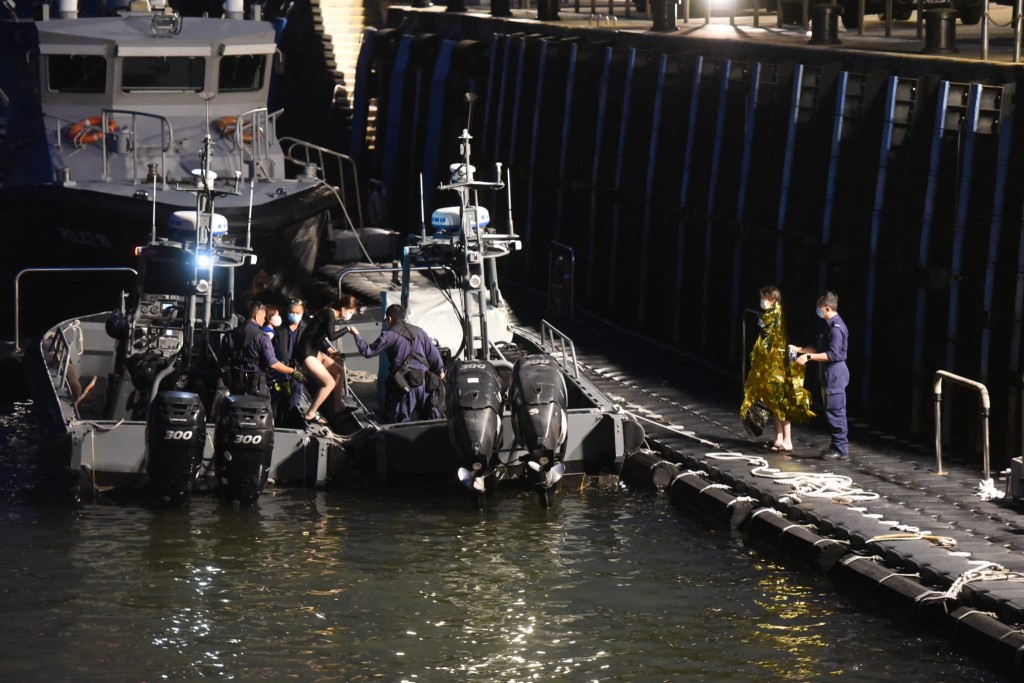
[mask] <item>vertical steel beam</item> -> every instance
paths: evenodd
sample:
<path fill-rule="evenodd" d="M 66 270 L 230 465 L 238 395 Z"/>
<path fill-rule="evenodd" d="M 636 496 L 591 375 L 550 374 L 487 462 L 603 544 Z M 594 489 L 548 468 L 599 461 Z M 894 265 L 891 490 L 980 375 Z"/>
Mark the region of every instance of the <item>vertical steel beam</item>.
<path fill-rule="evenodd" d="M 959 170 L 960 182 L 956 195 L 956 216 L 950 272 L 949 306 L 947 320 L 946 355 L 946 368 L 951 370 L 955 367 L 956 333 L 958 322 L 959 284 L 963 255 L 964 234 L 969 204 L 975 146 L 977 136 L 978 118 L 982 88 L 981 83 L 971 83 L 969 92 L 967 112 L 961 124 L 961 133 L 964 143 L 963 159 Z"/>
<path fill-rule="evenodd" d="M 511 129 L 508 136 L 509 140 L 509 148 L 506 157 L 509 170 L 515 165 L 516 138 L 517 139 L 519 124 L 518 126 L 520 112 L 523 108 L 520 106 L 524 79 L 526 44 L 526 38 L 524 37 L 517 40 L 519 51 L 517 61 L 517 66 L 515 82 L 515 90 L 512 108 L 513 112 L 511 125 Z"/>
<path fill-rule="evenodd" d="M 776 231 L 775 281 L 781 281 L 783 276 L 785 231 L 792 174 L 793 158 L 795 153 L 796 137 L 796 130 L 804 69 L 804 64 L 795 64 L 789 116 L 787 121 L 786 138 Z"/>
<path fill-rule="evenodd" d="M 990 358 L 991 313 L 995 284 L 995 275 L 1000 246 L 1006 186 L 1006 182 L 1009 172 L 1012 143 L 1013 115 L 1008 113 L 999 122 L 999 143 L 995 176 L 995 183 L 983 298 L 983 311 L 985 318 L 982 333 L 979 382 L 987 383 Z"/>
<path fill-rule="evenodd" d="M 507 84 L 509 73 L 509 65 L 511 50 L 511 46 L 513 41 L 511 37 L 506 37 L 506 39 L 502 61 L 502 71 L 498 95 L 496 125 L 494 140 L 494 152 L 492 158 L 496 160 L 501 159 L 501 146 L 505 108 L 505 99 L 507 88 Z"/>
<path fill-rule="evenodd" d="M 760 84 L 761 65 L 758 61 L 750 64 L 748 93 L 746 102 L 744 126 L 744 139 L 735 217 L 737 232 L 734 245 L 731 305 L 730 311 L 742 311 L 739 303 L 742 265 L 743 239 L 746 200 L 752 151 L 754 143 L 758 93 Z M 735 351 L 739 322 L 742 316 L 730 315 L 731 322 L 729 348 L 731 352 Z M 746 353 L 745 348 L 740 348 L 740 354 Z"/>
<path fill-rule="evenodd" d="M 918 260 L 918 277 L 923 279 L 928 260 L 932 224 L 934 219 L 934 207 L 938 182 L 939 164 L 941 157 L 942 138 L 950 85 L 948 81 L 941 81 L 938 89 L 937 98 L 936 115 L 923 211 Z M 916 434 L 920 427 L 920 411 L 919 407 L 923 382 L 923 364 L 926 286 L 923 280 L 917 287 L 914 326 L 914 342 L 912 366 L 912 386 L 911 429 Z"/>
<path fill-rule="evenodd" d="M 540 123 L 543 111 L 543 91 L 546 69 L 546 64 L 548 41 L 541 41 L 539 48 L 539 60 L 535 95 L 528 167 L 528 178 L 535 178 L 535 169 Z M 533 215 L 533 200 L 535 183 L 528 182 L 526 224 L 524 234 L 524 243 L 529 250 L 531 243 Z M 524 265 L 524 273 L 528 280 L 530 273 L 530 265 L 533 259 L 526 258 Z"/>
<path fill-rule="evenodd" d="M 607 47 L 605 51 L 602 73 L 600 83 L 591 179 L 590 218 L 587 255 L 588 263 L 587 293 L 589 301 L 594 302 L 594 288 L 596 279 L 597 211 L 597 201 L 600 163 L 601 159 L 602 141 L 607 104 L 612 58 L 612 47 Z"/>
<path fill-rule="evenodd" d="M 715 202 L 727 103 L 728 90 L 732 61 L 727 59 L 721 62 L 719 92 L 708 189 L 706 204 L 706 212 L 703 274 L 702 283 L 700 341 L 702 350 L 706 350 L 710 291 L 710 275 L 712 264 L 712 245 L 715 215 Z"/>
<path fill-rule="evenodd" d="M 845 119 L 845 102 L 849 78 L 849 72 L 841 71 L 838 77 L 836 87 L 836 105 L 834 113 L 832 133 L 830 143 L 829 161 L 826 182 L 826 187 L 824 209 L 822 219 L 822 234 L 821 238 L 822 254 L 819 265 L 818 292 L 826 290 L 826 280 L 828 261 L 828 246 L 830 242 L 832 218 L 835 200 L 836 179 L 838 171 L 843 126 Z"/>
<path fill-rule="evenodd" d="M 898 77 L 891 75 L 886 96 L 877 175 L 876 179 L 874 201 L 871 215 L 867 280 L 867 289 L 865 297 L 865 314 L 864 347 L 862 381 L 862 405 L 870 405 L 870 399 L 873 359 L 873 329 L 878 247 L 878 242 L 884 211 L 895 114 L 895 107 L 898 88 Z M 826 287 L 823 281 L 819 289 L 823 292 Z M 824 281 L 824 267 L 821 274 Z"/>
<path fill-rule="evenodd" d="M 424 128 L 425 134 L 423 162 L 421 166 L 423 170 L 424 207 L 433 206 L 432 198 L 437 182 L 437 174 L 439 163 L 444 104 L 453 53 L 456 45 L 455 41 L 444 39 L 439 50 L 432 78 L 429 107 L 427 115 L 427 124 Z"/>
<path fill-rule="evenodd" d="M 413 36 L 405 35 L 401 37 L 391 75 L 391 90 L 388 100 L 387 123 L 385 131 L 382 181 L 386 192 L 390 193 L 394 189 L 393 185 L 397 170 L 400 141 L 401 121 L 404 108 L 403 96 L 405 91 L 405 75 L 409 65 L 411 48 Z"/>
<path fill-rule="evenodd" d="M 617 286 L 616 281 L 618 266 L 619 219 L 620 207 L 623 200 L 621 193 L 621 182 L 625 158 L 625 148 L 630 120 L 631 100 L 635 66 L 636 48 L 630 48 L 627 53 L 627 60 L 624 86 L 620 94 L 622 103 L 620 123 L 616 154 L 616 164 L 613 191 L 614 202 L 613 207 L 612 225 L 609 249 L 608 287 L 608 305 L 610 309 L 614 307 Z"/>
<path fill-rule="evenodd" d="M 644 217 L 642 226 L 639 276 L 639 287 L 637 296 L 638 308 L 637 318 L 638 326 L 642 327 L 646 322 L 645 317 L 647 286 L 650 275 L 648 254 L 650 247 L 651 220 L 654 182 L 658 147 L 660 135 L 668 56 L 663 53 L 659 58 L 654 101 L 651 131 L 648 153 L 647 175 L 645 180 L 644 201 Z"/>
<path fill-rule="evenodd" d="M 673 341 L 678 341 L 681 336 L 683 300 L 683 281 L 685 273 L 685 245 L 690 177 L 694 143 L 703 65 L 703 56 L 697 55 L 694 61 L 694 71 L 689 108 L 686 147 L 680 194 L 680 215 L 678 228 L 673 295 Z"/>
<path fill-rule="evenodd" d="M 566 95 L 564 100 L 562 129 L 559 156 L 559 171 L 558 175 L 560 186 L 558 191 L 555 215 L 554 236 L 556 241 L 562 239 L 562 218 L 563 200 L 567 185 L 566 170 L 569 147 L 569 141 L 573 111 L 574 91 L 576 68 L 577 45 L 573 43 L 569 45 L 568 67 L 566 84 Z"/>
<path fill-rule="evenodd" d="M 480 142 L 480 148 L 483 150 L 489 149 L 488 144 L 492 118 L 495 108 L 494 96 L 495 84 L 497 80 L 498 46 L 500 40 L 508 40 L 507 36 L 500 36 L 494 33 L 491 38 L 491 43 L 489 72 L 484 113 L 483 131 L 482 138 Z"/>

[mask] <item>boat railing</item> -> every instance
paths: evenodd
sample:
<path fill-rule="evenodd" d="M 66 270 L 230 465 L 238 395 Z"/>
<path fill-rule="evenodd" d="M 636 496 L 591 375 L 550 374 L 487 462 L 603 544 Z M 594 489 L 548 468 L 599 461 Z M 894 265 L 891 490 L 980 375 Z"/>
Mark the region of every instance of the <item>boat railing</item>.
<path fill-rule="evenodd" d="M 140 184 L 140 162 L 138 154 L 138 125 L 140 120 L 151 120 L 160 126 L 160 163 L 155 175 L 166 188 L 167 153 L 173 147 L 174 141 L 173 128 L 169 120 L 162 116 L 138 111 L 119 109 L 103 109 L 103 130 L 107 130 L 108 117 L 118 120 L 119 127 L 122 122 L 113 116 L 127 117 L 127 124 L 114 133 L 116 142 L 112 145 L 103 145 L 103 180 L 109 180 L 109 157 L 112 148 L 119 153 L 131 151 L 132 184 Z M 146 166 L 142 180 L 151 183 L 148 155 L 142 163 Z"/>
<path fill-rule="evenodd" d="M 360 266 L 343 269 L 339 274 L 337 281 L 337 288 L 339 296 L 342 296 L 342 283 L 344 279 L 350 275 L 357 274 L 380 273 L 398 273 L 406 270 L 401 266 Z M 419 271 L 439 269 L 454 273 L 453 269 L 449 266 L 444 264 L 438 264 L 434 265 L 409 266 L 407 270 L 414 271 Z"/>
<path fill-rule="evenodd" d="M 31 273 L 63 273 L 86 272 L 127 272 L 132 274 L 137 281 L 139 275 L 137 270 L 129 267 L 53 267 L 51 268 L 31 268 L 23 269 L 16 274 L 14 282 L 14 331 L 15 351 L 20 353 L 20 281 L 23 275 Z"/>
<path fill-rule="evenodd" d="M 355 161 L 350 157 L 330 149 L 291 137 L 283 137 L 279 140 L 286 161 L 307 169 L 312 164 L 318 177 L 326 183 L 335 188 L 339 195 L 339 199 L 346 211 L 350 205 L 349 200 L 350 193 L 354 196 L 355 216 L 348 216 L 354 230 L 364 226 L 357 168 Z"/>
<path fill-rule="evenodd" d="M 579 378 L 578 364 L 574 344 L 570 338 L 547 321 L 542 319 L 541 335 L 542 341 L 542 348 L 558 361 L 562 368 L 575 379 Z"/>
<path fill-rule="evenodd" d="M 174 136 L 172 124 L 163 116 L 130 110 L 118 109 L 102 109 L 99 124 L 90 123 L 90 119 L 82 120 L 72 120 L 48 114 L 44 116 L 54 122 L 56 145 L 59 149 L 65 143 L 80 147 L 85 136 L 90 136 L 88 140 L 101 142 L 102 156 L 102 180 L 110 181 L 110 156 L 115 153 L 122 154 L 131 152 L 132 157 L 132 181 L 136 184 L 140 184 L 140 163 L 138 155 L 138 119 L 152 119 L 160 125 L 160 148 L 161 158 L 157 174 L 161 178 L 166 178 L 167 154 L 174 144 Z M 141 165 L 147 166 L 144 170 L 148 177 L 149 171 L 148 155 Z M 107 135 L 114 141 L 107 145 Z M 73 135 L 69 132 L 77 128 L 77 133 Z"/>
<path fill-rule="evenodd" d="M 980 417 L 982 423 L 983 455 L 983 463 L 984 481 L 991 484 L 990 469 L 989 428 L 990 402 L 988 390 L 984 384 L 940 369 L 935 373 L 933 386 L 935 401 L 935 434 L 936 474 L 943 475 L 948 474 L 942 470 L 942 435 L 941 431 L 942 391 L 942 384 L 944 379 L 979 392 L 981 403 Z"/>
<path fill-rule="evenodd" d="M 238 151 L 238 168 L 250 167 L 250 181 L 259 177 L 269 180 L 274 177 L 274 168 L 266 165 L 273 163 L 271 152 L 272 145 L 278 142 L 274 136 L 276 119 L 284 109 L 271 113 L 264 107 L 247 111 L 237 117 L 234 137 Z"/>
<path fill-rule="evenodd" d="M 78 356 L 84 352 L 82 330 L 77 320 L 66 328 L 58 328 L 54 336 L 52 351 L 54 361 L 56 365 L 56 375 L 53 385 L 56 389 L 66 389 L 72 397 L 72 404 L 74 405 L 75 417 L 80 417 L 74 395 L 68 380 L 69 370 L 71 366 L 72 345 L 66 333 L 71 330 L 76 330 L 78 337 Z"/>

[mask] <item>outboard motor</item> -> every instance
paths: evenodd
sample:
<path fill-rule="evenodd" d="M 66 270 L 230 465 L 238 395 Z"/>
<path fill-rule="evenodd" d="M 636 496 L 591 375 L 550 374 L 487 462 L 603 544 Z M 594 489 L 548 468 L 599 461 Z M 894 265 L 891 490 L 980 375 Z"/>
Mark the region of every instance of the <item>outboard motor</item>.
<path fill-rule="evenodd" d="M 180 391 L 166 391 L 158 393 L 150 405 L 146 425 L 147 473 L 155 493 L 162 502 L 187 500 L 195 483 L 202 460 L 206 437 L 206 423 L 204 405 L 197 394 Z"/>
<path fill-rule="evenodd" d="M 236 500 L 244 504 L 254 503 L 266 485 L 271 464 L 274 442 L 273 412 L 269 398 L 245 395 L 232 395 L 224 399 L 220 405 L 214 440 L 215 449 L 214 460 L 218 491 L 225 502 Z"/>
<path fill-rule="evenodd" d="M 565 451 L 568 418 L 566 414 L 567 392 L 564 376 L 556 362 L 544 355 L 531 355 L 520 358 L 513 367 L 509 400 L 512 414 L 512 421 L 517 444 L 528 451 L 527 467 L 534 473 L 545 505 L 549 505 L 551 490 L 566 471 L 561 461 Z"/>
<path fill-rule="evenodd" d="M 489 362 L 460 360 L 451 367 L 447 379 L 448 404 L 447 409 L 449 438 L 463 465 L 458 472 L 459 479 L 466 486 L 478 491 L 478 503 L 482 503 L 482 495 L 486 490 L 485 479 L 488 474 L 492 459 L 502 445 L 502 406 L 503 402 L 500 380 L 494 367 Z"/>

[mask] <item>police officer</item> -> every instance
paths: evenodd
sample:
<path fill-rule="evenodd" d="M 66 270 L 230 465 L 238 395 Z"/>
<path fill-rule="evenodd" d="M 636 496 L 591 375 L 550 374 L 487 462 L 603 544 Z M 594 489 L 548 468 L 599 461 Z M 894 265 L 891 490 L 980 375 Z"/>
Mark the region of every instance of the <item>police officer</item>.
<path fill-rule="evenodd" d="M 273 340 L 275 354 L 279 360 L 291 367 L 302 360 L 296 358 L 298 340 L 307 325 L 304 303 L 301 299 L 292 299 L 289 304 L 286 321 L 275 329 L 275 336 Z M 281 399 L 276 407 L 277 411 L 277 422 L 284 425 L 289 413 L 299 413 L 304 385 L 293 376 L 282 380 L 284 389 Z"/>
<path fill-rule="evenodd" d="M 287 375 L 292 375 L 294 370 L 277 359 L 271 340 L 262 330 L 266 320 L 266 307 L 260 302 L 254 300 L 248 304 L 246 322 L 238 326 L 225 337 L 224 356 L 230 365 L 229 388 L 232 394 L 248 394 L 269 397 L 268 382 L 268 372 L 272 370 Z"/>
<path fill-rule="evenodd" d="M 425 374 L 430 371 L 443 380 L 444 374 L 443 363 L 439 352 L 425 331 L 405 321 L 405 313 L 402 305 L 392 304 L 385 310 L 387 327 L 376 341 L 370 344 L 363 340 L 354 326 L 349 326 L 348 330 L 353 336 L 359 352 L 366 359 L 386 353 L 391 366 L 391 374 L 387 382 L 387 418 L 393 422 L 403 422 L 418 419 L 435 419 L 441 416 L 439 409 L 431 404 Z M 403 378 L 395 379 L 396 373 L 403 373 Z"/>
<path fill-rule="evenodd" d="M 827 420 L 831 429 L 831 443 L 821 454 L 822 459 L 845 460 L 849 459 L 848 426 L 846 411 L 846 388 L 849 383 L 850 375 L 846 362 L 848 351 L 848 329 L 838 312 L 838 296 L 833 292 L 827 291 L 816 300 L 817 316 L 825 321 L 819 334 L 816 348 L 789 346 L 798 355 L 795 362 L 803 366 L 810 361 L 821 363 L 820 369 L 821 385 Z"/>

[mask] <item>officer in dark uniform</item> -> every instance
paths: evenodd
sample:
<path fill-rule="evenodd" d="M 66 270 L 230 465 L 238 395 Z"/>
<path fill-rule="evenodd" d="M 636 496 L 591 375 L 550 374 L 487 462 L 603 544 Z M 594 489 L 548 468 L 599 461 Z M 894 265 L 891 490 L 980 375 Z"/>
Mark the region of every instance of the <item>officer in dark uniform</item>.
<path fill-rule="evenodd" d="M 304 302 L 300 299 L 292 299 L 289 304 L 286 322 L 275 329 L 274 348 L 278 360 L 290 366 L 295 365 L 298 340 L 308 323 L 305 314 Z M 279 424 L 284 424 L 288 415 L 299 411 L 304 389 L 304 384 L 293 377 L 283 379 L 285 389 L 277 408 L 277 419 Z"/>
<path fill-rule="evenodd" d="M 347 329 L 353 336 L 359 352 L 366 359 L 386 353 L 392 369 L 387 383 L 387 418 L 393 422 L 402 422 L 420 419 L 435 419 L 441 416 L 439 409 L 431 404 L 426 372 L 432 372 L 441 380 L 444 376 L 444 367 L 440 354 L 425 331 L 405 321 L 405 313 L 402 305 L 394 304 L 385 309 L 387 329 L 371 345 L 362 339 L 355 327 L 351 326 Z M 397 382 L 393 376 L 400 371 L 404 376 Z"/>
<path fill-rule="evenodd" d="M 795 361 L 802 366 L 812 360 L 820 363 L 821 386 L 827 419 L 832 433 L 830 446 L 820 454 L 824 459 L 845 460 L 849 459 L 848 424 L 846 409 L 846 388 L 849 383 L 850 375 L 847 363 L 849 330 L 838 313 L 838 297 L 834 292 L 826 291 L 817 301 L 817 314 L 824 322 L 815 348 L 790 346 L 798 355 Z"/>
<path fill-rule="evenodd" d="M 223 356 L 228 364 L 229 388 L 232 394 L 248 394 L 269 397 L 268 382 L 268 374 L 271 370 L 290 376 L 296 371 L 276 358 L 271 340 L 262 330 L 266 320 L 266 309 L 262 303 L 254 300 L 248 304 L 248 319 L 225 336 L 225 346 Z"/>

